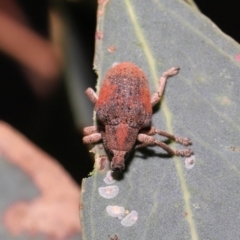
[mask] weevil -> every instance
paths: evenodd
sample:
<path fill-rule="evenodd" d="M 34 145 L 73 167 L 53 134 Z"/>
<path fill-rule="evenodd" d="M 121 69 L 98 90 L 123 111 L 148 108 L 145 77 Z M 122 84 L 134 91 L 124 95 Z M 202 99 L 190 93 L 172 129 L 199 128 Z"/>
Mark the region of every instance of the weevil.
<path fill-rule="evenodd" d="M 190 138 L 179 137 L 157 129 L 151 125 L 152 115 L 152 109 L 160 100 L 163 94 L 166 84 L 168 78 L 176 75 L 179 71 L 179 67 L 173 67 L 163 73 L 159 80 L 159 85 L 157 91 L 151 95 L 147 78 L 142 70 L 134 64 L 129 62 L 123 62 L 114 66 L 108 70 L 105 76 L 98 96 L 92 88 L 86 89 L 86 94 L 91 101 L 95 104 L 96 117 L 101 122 L 103 126 L 93 126 L 83 128 L 83 141 L 85 144 L 96 143 L 102 140 L 107 152 L 112 156 L 110 167 L 113 170 L 122 171 L 125 166 L 125 162 L 131 150 L 141 148 L 150 145 L 156 145 L 160 147 L 170 154 L 178 156 L 187 157 L 193 154 L 190 149 L 174 150 L 163 142 L 156 139 L 151 135 L 157 134 L 166 137 L 179 143 L 185 146 L 191 145 Z"/>

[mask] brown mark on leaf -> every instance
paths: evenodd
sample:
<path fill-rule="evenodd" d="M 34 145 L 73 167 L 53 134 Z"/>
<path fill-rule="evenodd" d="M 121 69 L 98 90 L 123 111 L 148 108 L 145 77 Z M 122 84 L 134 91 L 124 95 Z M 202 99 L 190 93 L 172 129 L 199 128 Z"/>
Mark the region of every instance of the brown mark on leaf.
<path fill-rule="evenodd" d="M 109 1 L 107 0 L 98 0 L 98 4 L 101 5 L 107 5 L 105 4 Z"/>
<path fill-rule="evenodd" d="M 107 156 L 100 156 L 99 161 L 99 170 L 101 171 L 105 169 L 107 165 L 108 160 Z"/>
<path fill-rule="evenodd" d="M 240 147 L 233 146 L 229 148 L 232 150 L 233 151 L 240 152 Z"/>
<path fill-rule="evenodd" d="M 125 209 L 125 213 L 127 216 L 130 212 L 131 211 L 127 209 L 126 211 Z"/>
<path fill-rule="evenodd" d="M 107 236 L 111 239 L 109 240 L 120 240 L 116 234 L 112 237 L 109 235 Z"/>
<path fill-rule="evenodd" d="M 239 54 L 235 56 L 235 59 L 240 62 L 240 54 Z"/>
<path fill-rule="evenodd" d="M 99 31 L 96 31 L 96 39 L 99 40 L 103 39 L 103 33 Z"/>
<path fill-rule="evenodd" d="M 104 148 L 102 144 L 99 144 L 98 147 L 99 150 L 103 150 Z"/>
<path fill-rule="evenodd" d="M 98 0 L 98 7 L 97 16 L 99 17 L 103 16 L 105 10 L 106 4 L 107 4 L 109 0 Z"/>
<path fill-rule="evenodd" d="M 116 47 L 114 45 L 110 45 L 112 46 L 109 46 L 107 50 L 108 50 L 108 52 L 112 53 L 116 51 Z"/>
<path fill-rule="evenodd" d="M 230 105 L 231 100 L 227 97 L 225 95 L 222 99 L 221 104 L 225 106 L 228 105 Z"/>

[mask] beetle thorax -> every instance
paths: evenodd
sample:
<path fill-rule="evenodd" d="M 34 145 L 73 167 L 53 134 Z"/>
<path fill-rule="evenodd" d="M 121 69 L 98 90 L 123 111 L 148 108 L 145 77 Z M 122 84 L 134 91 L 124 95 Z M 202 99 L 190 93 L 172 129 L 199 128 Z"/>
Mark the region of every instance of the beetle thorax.
<path fill-rule="evenodd" d="M 121 123 L 117 125 L 109 125 L 105 126 L 105 143 L 106 147 L 110 150 L 118 150 L 128 152 L 132 149 L 136 141 L 139 130 L 140 129 L 129 127 L 128 123 Z"/>

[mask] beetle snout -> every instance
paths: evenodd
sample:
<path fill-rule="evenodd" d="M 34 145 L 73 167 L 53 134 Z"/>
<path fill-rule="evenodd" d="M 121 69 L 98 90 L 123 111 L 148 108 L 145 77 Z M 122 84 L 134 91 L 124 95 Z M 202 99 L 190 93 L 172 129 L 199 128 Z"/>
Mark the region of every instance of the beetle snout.
<path fill-rule="evenodd" d="M 125 167 L 124 160 L 125 162 L 125 156 L 127 152 L 126 151 L 116 150 L 112 150 L 113 156 L 111 163 L 111 168 L 113 171 L 117 171 L 121 172 Z"/>
<path fill-rule="evenodd" d="M 118 172 L 122 172 L 123 169 L 124 171 L 125 165 L 126 164 L 116 164 L 113 162 L 111 162 L 111 169 L 114 171 Z"/>

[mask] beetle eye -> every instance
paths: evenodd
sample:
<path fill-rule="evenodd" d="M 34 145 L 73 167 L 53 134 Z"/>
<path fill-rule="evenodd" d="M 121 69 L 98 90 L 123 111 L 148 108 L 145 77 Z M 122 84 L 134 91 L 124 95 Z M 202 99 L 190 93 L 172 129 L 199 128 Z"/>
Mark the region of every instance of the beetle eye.
<path fill-rule="evenodd" d="M 109 150 L 109 153 L 112 158 L 114 155 L 113 151 L 111 150 Z"/>
<path fill-rule="evenodd" d="M 126 152 L 124 156 L 124 159 L 127 159 L 129 156 L 129 152 Z"/>

